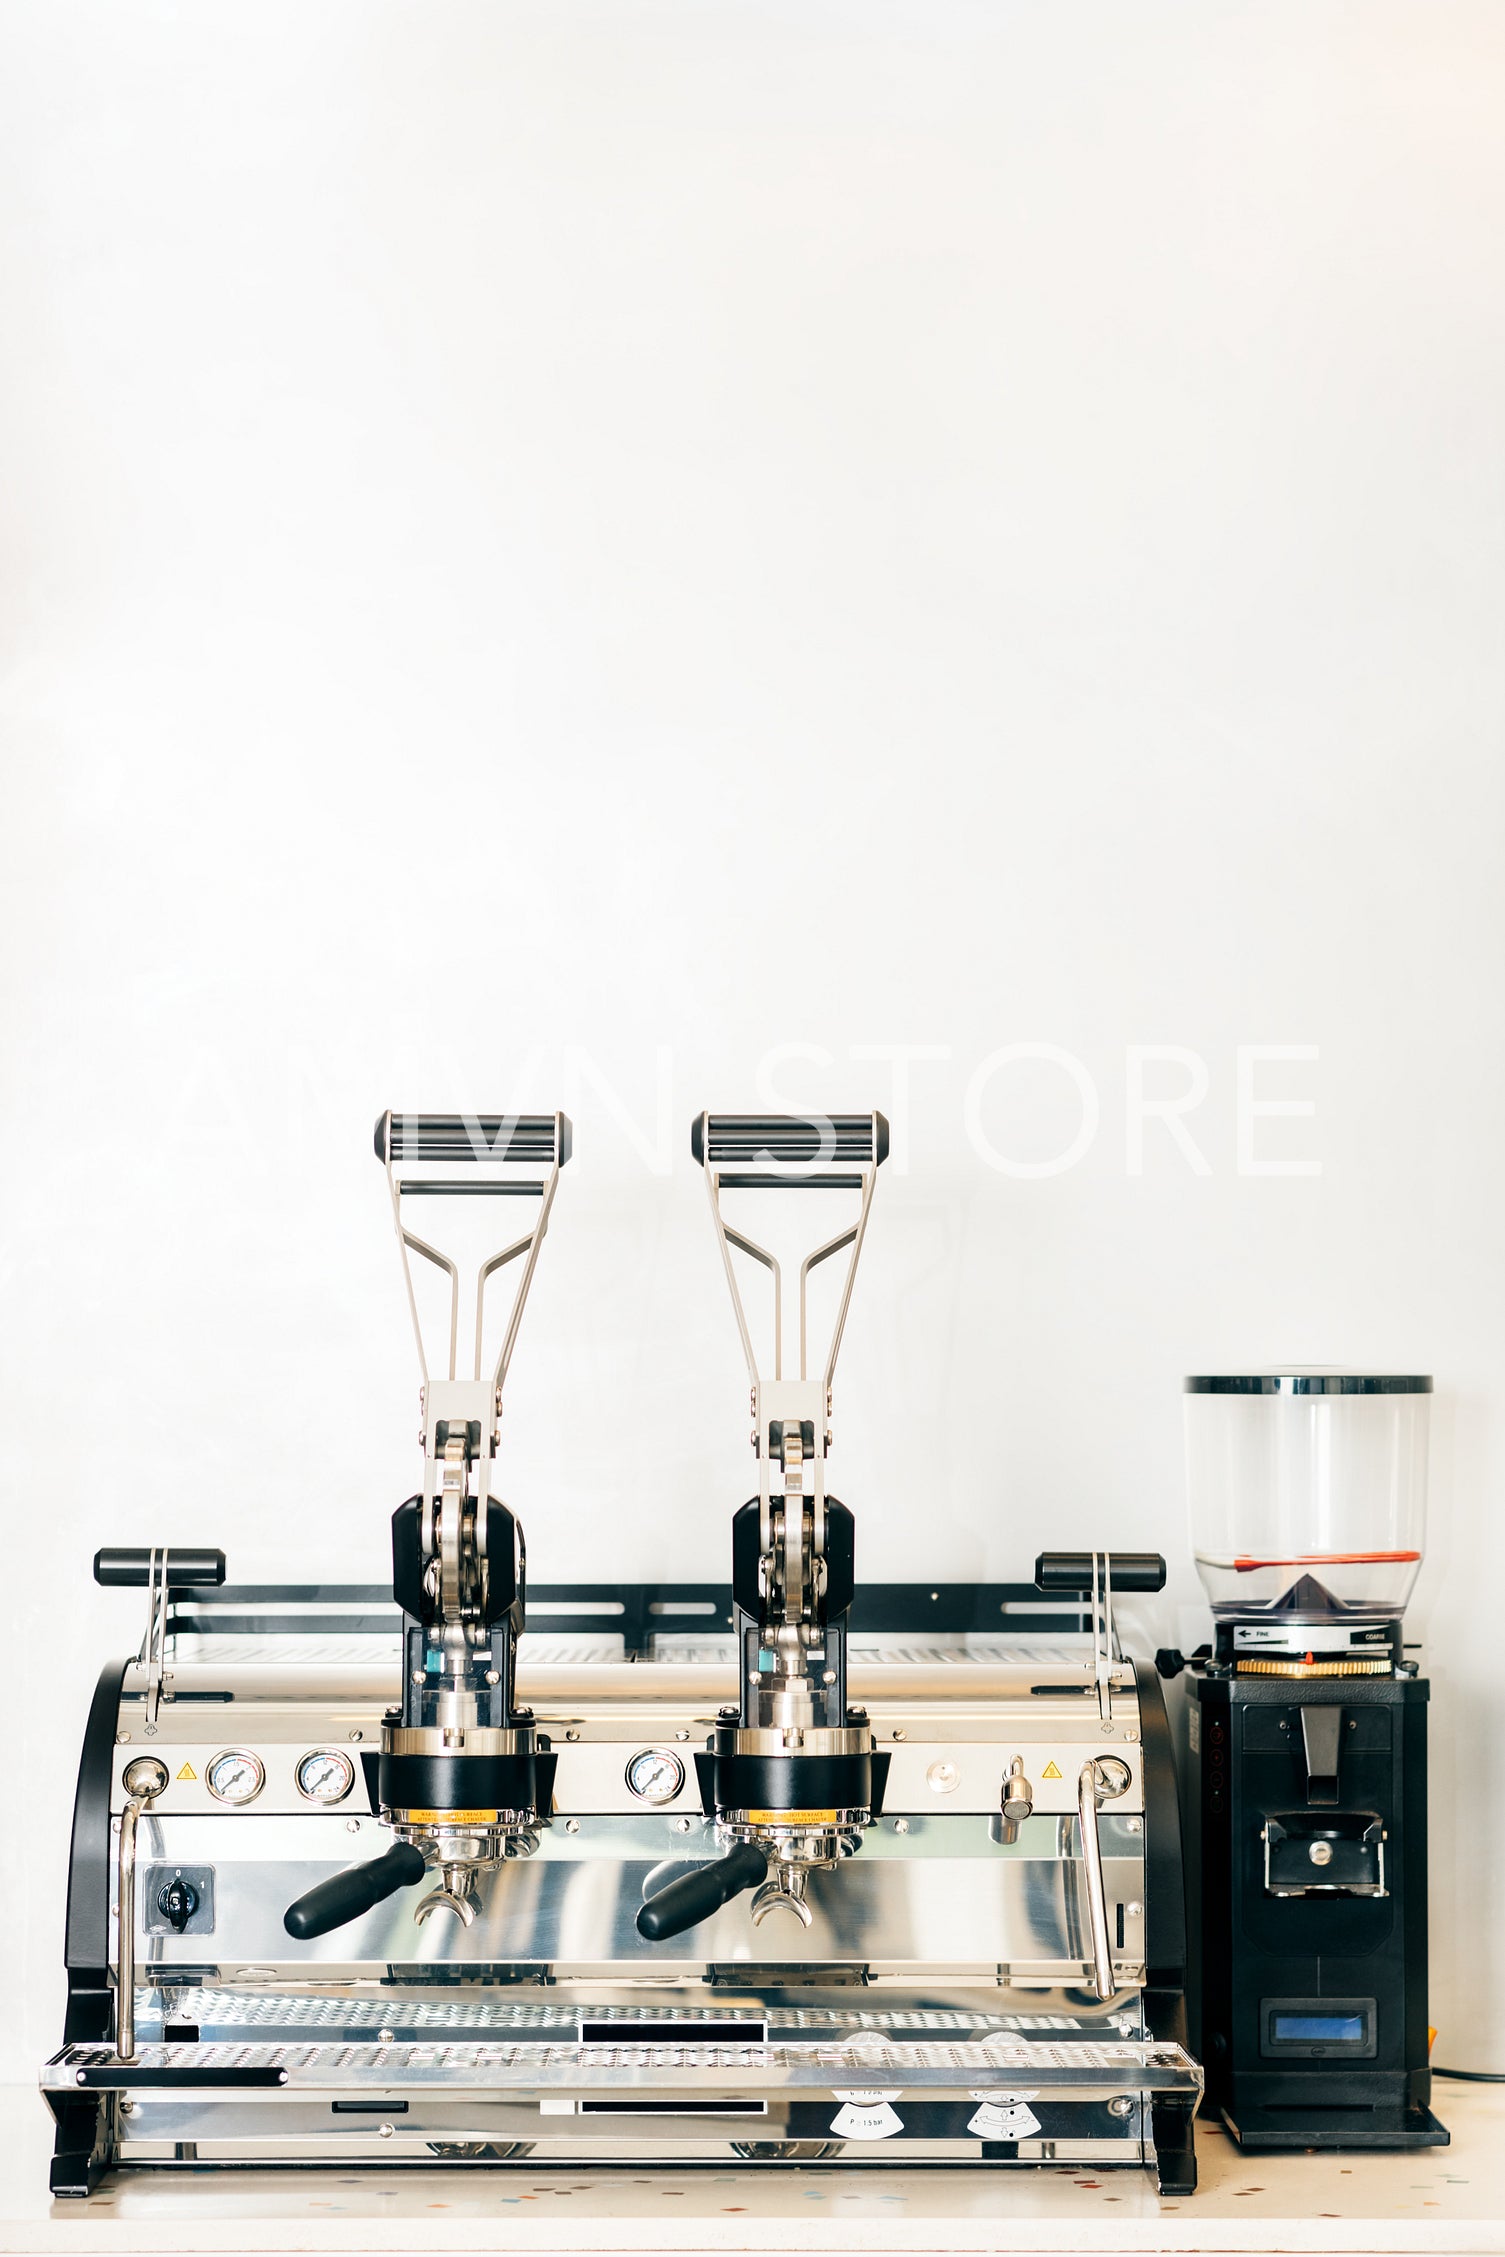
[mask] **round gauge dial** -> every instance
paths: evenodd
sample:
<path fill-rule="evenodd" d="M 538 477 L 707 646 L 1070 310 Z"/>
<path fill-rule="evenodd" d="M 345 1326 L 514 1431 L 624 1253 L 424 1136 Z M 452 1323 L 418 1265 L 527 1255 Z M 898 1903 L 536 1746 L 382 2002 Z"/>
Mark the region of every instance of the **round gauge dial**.
<path fill-rule="evenodd" d="M 299 1793 L 308 1800 L 329 1804 L 337 1803 L 349 1793 L 354 1783 L 355 1771 L 352 1759 L 343 1751 L 336 1749 L 317 1749 L 305 1754 L 296 1765 L 295 1782 Z"/>
<path fill-rule="evenodd" d="M 686 1774 L 683 1762 L 673 1751 L 649 1747 L 635 1754 L 627 1765 L 625 1777 L 630 1791 L 637 1799 L 656 1804 L 663 1804 L 674 1800 L 684 1786 Z"/>
<path fill-rule="evenodd" d="M 209 1790 L 218 1800 L 237 1805 L 248 1803 L 259 1794 L 265 1782 L 265 1771 L 261 1760 L 253 1753 L 242 1749 L 232 1748 L 220 1752 L 210 1761 L 205 1776 Z"/>

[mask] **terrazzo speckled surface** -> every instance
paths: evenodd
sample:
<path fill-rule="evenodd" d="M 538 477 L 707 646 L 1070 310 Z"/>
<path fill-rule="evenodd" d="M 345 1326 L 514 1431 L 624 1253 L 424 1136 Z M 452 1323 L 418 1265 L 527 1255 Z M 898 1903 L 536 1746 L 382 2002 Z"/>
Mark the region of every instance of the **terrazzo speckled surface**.
<path fill-rule="evenodd" d="M 1473 2253 L 1505 2251 L 1505 2088 L 1440 2085 L 1434 2104 L 1453 2132 L 1452 2147 L 1418 2154 L 1249 2157 L 1211 2127 L 1199 2127 L 1200 2193 L 1186 2201 L 1162 2202 L 1143 2173 L 1071 2169 L 1007 2172 L 791 2172 L 778 2175 L 502 2172 L 384 2175 L 378 2172 L 118 2174 L 89 2201 L 53 2205 L 45 2189 L 51 2120 L 32 2089 L 0 2089 L 0 2248 L 8 2252 L 369 2251 L 521 2250 L 526 2251 L 863 2251 L 1155 2252 L 1161 2251 Z"/>

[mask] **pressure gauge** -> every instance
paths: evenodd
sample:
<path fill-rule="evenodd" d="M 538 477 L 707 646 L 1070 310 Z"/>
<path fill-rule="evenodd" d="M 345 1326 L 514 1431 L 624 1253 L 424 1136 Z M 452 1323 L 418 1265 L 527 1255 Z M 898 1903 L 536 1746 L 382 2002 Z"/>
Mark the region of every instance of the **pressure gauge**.
<path fill-rule="evenodd" d="M 231 1747 L 216 1754 L 207 1767 L 206 1782 L 211 1793 L 219 1800 L 236 1805 L 248 1804 L 259 1794 L 265 1782 L 264 1764 L 253 1752 Z"/>
<path fill-rule="evenodd" d="M 630 1792 L 640 1800 L 658 1805 L 673 1801 L 684 1786 L 686 1775 L 682 1760 L 671 1750 L 649 1748 L 636 1753 L 627 1764 L 625 1776 Z"/>
<path fill-rule="evenodd" d="M 346 1753 L 337 1749 L 317 1749 L 305 1754 L 296 1765 L 295 1782 L 300 1795 L 309 1800 L 325 1804 L 338 1803 L 351 1791 L 355 1776 L 354 1764 Z"/>

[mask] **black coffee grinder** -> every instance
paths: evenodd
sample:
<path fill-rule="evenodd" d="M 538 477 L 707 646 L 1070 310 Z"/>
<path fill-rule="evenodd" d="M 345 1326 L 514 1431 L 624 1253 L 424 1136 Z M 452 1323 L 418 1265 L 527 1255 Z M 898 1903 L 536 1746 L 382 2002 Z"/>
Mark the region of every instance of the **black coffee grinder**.
<path fill-rule="evenodd" d="M 1193 2042 L 1206 2068 L 1206 2101 L 1242 2147 L 1264 2149 L 1408 2148 L 1446 2144 L 1449 2135 L 1431 2112 L 1427 2016 L 1426 1683 L 1402 1651 L 1402 1618 L 1422 1557 L 1430 1377 L 1292 1369 L 1248 1375 L 1191 1377 L 1185 1381 L 1188 1481 L 1196 1561 L 1215 1616 L 1215 1641 L 1189 1664 L 1186 1710 Z"/>

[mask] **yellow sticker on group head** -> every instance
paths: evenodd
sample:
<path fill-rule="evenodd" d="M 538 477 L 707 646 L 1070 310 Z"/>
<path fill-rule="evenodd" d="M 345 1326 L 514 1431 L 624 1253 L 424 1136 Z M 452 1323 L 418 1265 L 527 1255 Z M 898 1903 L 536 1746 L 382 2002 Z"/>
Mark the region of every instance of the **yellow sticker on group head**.
<path fill-rule="evenodd" d="M 415 1809 L 407 1811 L 404 1815 L 408 1823 L 434 1826 L 469 1825 L 490 1825 L 498 1822 L 497 1809 L 473 1809 L 441 1810 Z"/>
<path fill-rule="evenodd" d="M 834 1809 L 767 1810 L 753 1809 L 747 1812 L 748 1822 L 755 1825 L 795 1827 L 831 1826 L 837 1822 L 838 1812 Z"/>

